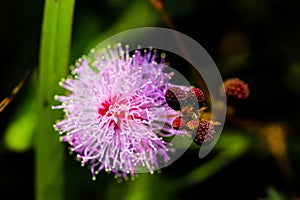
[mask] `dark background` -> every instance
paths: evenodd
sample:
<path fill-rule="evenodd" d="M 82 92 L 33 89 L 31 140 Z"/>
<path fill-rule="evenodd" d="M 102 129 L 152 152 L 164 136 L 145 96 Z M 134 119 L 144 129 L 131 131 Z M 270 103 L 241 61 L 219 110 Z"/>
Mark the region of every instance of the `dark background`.
<path fill-rule="evenodd" d="M 281 170 L 272 153 L 266 148 L 262 139 L 257 133 L 237 124 L 228 122 L 225 126 L 224 131 L 238 130 L 252 144 L 245 154 L 202 182 L 198 184 L 174 192 L 170 199 L 196 198 L 211 199 L 272 199 L 272 195 L 279 198 L 290 199 L 300 196 L 300 149 L 299 145 L 300 99 L 300 28 L 299 24 L 300 14 L 300 1 L 294 0 L 192 0 L 186 1 L 172 0 L 166 0 L 165 5 L 176 29 L 194 39 L 205 48 L 217 65 L 224 80 L 231 77 L 238 77 L 247 82 L 251 91 L 248 101 L 237 107 L 237 116 L 241 119 L 246 119 L 260 125 L 276 123 L 284 124 L 287 151 L 292 171 L 292 179 L 287 180 L 286 176 Z M 1 25 L 0 42 L 1 73 L 0 78 L 0 100 L 6 98 L 28 69 L 37 69 L 39 44 L 43 10 L 43 1 L 0 1 L 0 21 Z M 158 12 L 151 5 L 149 1 L 112 0 L 114 1 L 78 0 L 75 9 L 71 57 L 71 64 L 82 55 L 88 52 L 96 38 L 105 37 L 123 30 L 143 26 L 154 26 L 167 27 Z M 0 131 L 0 195 L 5 199 L 34 198 L 34 153 L 32 146 L 21 152 L 14 151 L 6 147 L 4 139 L 7 127 L 14 120 L 14 116 L 27 93 L 33 90 L 33 85 L 28 81 L 9 105 L 0 115 L 1 122 Z M 88 169 L 80 167 L 79 163 L 75 162 L 72 156 L 66 156 L 66 163 L 67 199 L 82 199 L 89 198 L 124 199 L 129 192 L 131 181 L 119 183 L 110 175 L 101 172 L 96 182 L 92 182 Z M 186 173 L 194 167 L 202 164 L 214 157 L 214 152 L 202 160 L 197 159 L 195 150 L 190 150 L 172 165 L 162 170 L 161 174 L 153 175 L 154 179 L 163 179 L 176 181 L 176 177 Z M 138 21 L 135 17 L 146 12 L 150 14 L 145 21 Z M 151 193 L 163 190 L 166 185 L 158 186 L 151 188 Z M 131 13 L 133 20 L 122 21 Z"/>

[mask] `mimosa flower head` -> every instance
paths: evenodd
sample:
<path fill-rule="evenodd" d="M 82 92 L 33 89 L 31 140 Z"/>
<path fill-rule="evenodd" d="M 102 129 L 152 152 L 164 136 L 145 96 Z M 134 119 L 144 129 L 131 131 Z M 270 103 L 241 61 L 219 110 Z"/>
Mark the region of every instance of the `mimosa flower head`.
<path fill-rule="evenodd" d="M 172 121 L 178 117 L 178 112 L 168 106 L 165 96 L 166 91 L 170 86 L 171 73 L 165 73 L 166 64 L 163 57 L 158 58 L 152 48 L 130 52 L 127 45 L 124 49 L 120 44 L 97 51 L 93 50 L 90 58 L 84 57 L 78 60 L 77 64 L 72 69 L 72 76 L 60 82 L 61 86 L 70 92 L 66 95 L 56 95 L 55 99 L 61 102 L 61 105 L 53 106 L 54 109 L 63 109 L 66 117 L 55 124 L 55 129 L 60 132 L 62 141 L 69 143 L 72 151 L 76 153 L 81 162 L 90 166 L 93 177 L 102 170 L 114 172 L 119 177 L 132 176 L 143 168 L 151 173 L 160 167 L 162 163 L 167 163 L 171 160 L 169 154 L 172 150 L 171 145 L 164 139 L 171 136 L 184 134 L 183 130 L 176 130 L 172 128 Z"/>

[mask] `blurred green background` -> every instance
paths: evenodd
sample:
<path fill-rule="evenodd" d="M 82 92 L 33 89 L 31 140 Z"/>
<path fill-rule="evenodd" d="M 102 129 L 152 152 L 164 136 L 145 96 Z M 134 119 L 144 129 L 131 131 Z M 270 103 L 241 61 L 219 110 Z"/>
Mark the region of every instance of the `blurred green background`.
<path fill-rule="evenodd" d="M 235 113 L 229 115 L 222 134 L 213 151 L 203 159 L 198 158 L 198 149 L 194 146 L 170 166 L 153 175 L 141 174 L 133 181 L 124 181 L 120 183 L 114 179 L 112 174 L 100 173 L 94 183 L 91 178 L 89 170 L 81 167 L 79 162 L 75 162 L 73 156 L 69 156 L 66 148 L 65 166 L 66 180 L 66 199 L 83 199 L 87 198 L 102 199 L 247 199 L 293 199 L 300 198 L 300 114 L 300 38 L 299 13 L 300 1 L 294 0 L 220 0 L 165 0 L 165 9 L 177 30 L 191 37 L 205 48 L 217 65 L 223 78 L 239 77 L 248 83 L 251 95 L 247 101 L 234 107 Z M 1 199 L 16 199 L 23 198 L 34 199 L 34 152 L 32 146 L 36 118 L 35 117 L 34 73 L 18 94 L 0 115 L 1 122 L 0 131 L 0 189 Z M 1 64 L 0 83 L 0 100 L 6 98 L 22 78 L 27 70 L 37 68 L 43 8 L 43 1 L 22 1 L 0 1 L 1 38 L 0 49 Z M 159 12 L 146 0 L 78 0 L 75 7 L 70 64 L 73 64 L 76 59 L 103 40 L 121 31 L 137 27 L 150 26 L 168 27 Z"/>

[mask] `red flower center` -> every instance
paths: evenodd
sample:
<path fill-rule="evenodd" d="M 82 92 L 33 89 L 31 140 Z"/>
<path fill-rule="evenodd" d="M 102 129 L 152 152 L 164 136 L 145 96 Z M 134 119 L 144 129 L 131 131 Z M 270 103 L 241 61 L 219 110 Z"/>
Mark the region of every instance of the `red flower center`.
<path fill-rule="evenodd" d="M 131 98 L 129 99 L 123 98 L 111 97 L 101 103 L 98 109 L 98 113 L 101 118 L 105 116 L 108 117 L 114 117 L 112 121 L 115 125 L 120 126 L 120 123 L 124 122 L 128 120 L 140 120 L 144 119 L 139 110 L 135 104 L 135 98 Z M 134 105 L 136 106 L 131 106 Z"/>
<path fill-rule="evenodd" d="M 109 110 L 110 105 L 111 107 L 111 100 L 109 99 L 101 103 L 100 108 L 99 106 L 98 111 L 99 115 L 103 116 L 106 115 L 106 114 Z M 108 112 L 108 116 L 110 116 L 113 114 L 109 113 Z"/>

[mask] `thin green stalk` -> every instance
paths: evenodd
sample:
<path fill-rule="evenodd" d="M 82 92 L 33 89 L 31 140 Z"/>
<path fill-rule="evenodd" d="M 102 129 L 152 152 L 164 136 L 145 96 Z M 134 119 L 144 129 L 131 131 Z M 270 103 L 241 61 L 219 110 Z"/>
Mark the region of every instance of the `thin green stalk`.
<path fill-rule="evenodd" d="M 54 132 L 52 124 L 58 119 L 62 117 L 61 112 L 51 110 L 51 105 L 57 104 L 53 99 L 54 94 L 61 93 L 62 91 L 58 85 L 59 80 L 66 75 L 69 63 L 69 59 L 72 27 L 73 13 L 75 0 L 45 0 L 44 12 L 40 47 L 38 81 L 38 124 L 35 145 L 36 161 L 35 194 L 37 200 L 60 200 L 64 199 L 64 181 L 63 158 L 64 153 L 62 144 L 58 140 L 58 134 Z"/>

